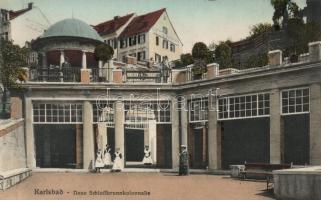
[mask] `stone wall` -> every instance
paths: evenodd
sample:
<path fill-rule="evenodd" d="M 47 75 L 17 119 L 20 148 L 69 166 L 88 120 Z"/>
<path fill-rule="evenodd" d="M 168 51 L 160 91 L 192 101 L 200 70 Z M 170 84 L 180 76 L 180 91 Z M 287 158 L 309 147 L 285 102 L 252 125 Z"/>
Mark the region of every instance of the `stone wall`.
<path fill-rule="evenodd" d="M 6 171 L 21 168 L 26 168 L 26 159 L 25 144 L 24 131 L 23 120 L 21 119 L 19 120 L 12 120 L 4 121 L 0 122 L 0 172 L 2 171 Z"/>

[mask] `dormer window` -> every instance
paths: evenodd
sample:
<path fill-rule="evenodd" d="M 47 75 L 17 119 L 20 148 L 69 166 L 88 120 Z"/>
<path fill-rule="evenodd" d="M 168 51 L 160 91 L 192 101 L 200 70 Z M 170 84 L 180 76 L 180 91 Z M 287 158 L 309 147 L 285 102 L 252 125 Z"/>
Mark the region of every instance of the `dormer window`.
<path fill-rule="evenodd" d="M 165 27 L 163 27 L 163 33 L 167 34 L 168 33 L 168 29 Z"/>

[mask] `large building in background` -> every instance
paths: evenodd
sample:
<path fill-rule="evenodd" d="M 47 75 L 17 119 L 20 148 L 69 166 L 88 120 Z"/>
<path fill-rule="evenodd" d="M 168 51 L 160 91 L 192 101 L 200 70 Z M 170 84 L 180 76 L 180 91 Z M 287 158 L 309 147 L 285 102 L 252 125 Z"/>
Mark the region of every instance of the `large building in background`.
<path fill-rule="evenodd" d="M 50 25 L 48 20 L 38 7 L 34 7 L 33 3 L 29 3 L 27 7 L 23 9 L 15 11 L 12 10 L 0 9 L 0 35 L 7 40 L 11 40 L 15 44 L 19 45 L 21 47 L 25 46 L 26 42 L 30 42 L 31 40 L 35 39 L 43 33 L 43 31 L 47 29 Z"/>
<path fill-rule="evenodd" d="M 170 61 L 179 59 L 182 52 L 182 47 L 183 45 L 165 9 L 162 9 L 139 16 L 133 13 L 121 17 L 117 16 L 113 19 L 94 26 L 94 27 L 104 40 L 104 41 L 115 49 L 114 59 L 115 58 L 121 61 L 125 61 L 126 57 L 129 56 L 135 57 L 139 61 L 147 61 L 162 62 L 166 57 Z"/>

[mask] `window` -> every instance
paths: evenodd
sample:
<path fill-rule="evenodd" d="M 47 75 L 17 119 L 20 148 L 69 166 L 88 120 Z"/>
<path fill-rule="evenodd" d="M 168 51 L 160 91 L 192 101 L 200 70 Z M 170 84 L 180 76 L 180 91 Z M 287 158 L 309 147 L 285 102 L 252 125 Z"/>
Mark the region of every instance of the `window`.
<path fill-rule="evenodd" d="M 165 27 L 163 27 L 163 33 L 167 34 L 168 33 L 168 29 Z"/>
<path fill-rule="evenodd" d="M 131 46 L 136 45 L 136 36 L 133 36 L 128 38 L 129 44 L 128 42 L 129 46 Z"/>
<path fill-rule="evenodd" d="M 161 61 L 161 56 L 159 54 L 155 54 L 155 62 L 160 63 Z"/>
<path fill-rule="evenodd" d="M 208 98 L 200 98 L 196 99 L 192 99 L 189 103 L 189 121 L 192 123 L 199 122 L 208 121 Z"/>
<path fill-rule="evenodd" d="M 123 39 L 121 39 L 120 42 L 120 48 L 126 48 L 127 46 L 127 38 Z"/>
<path fill-rule="evenodd" d="M 257 94 L 253 94 L 240 96 L 220 98 L 218 101 L 218 119 L 226 119 L 247 118 L 263 116 L 269 116 L 270 112 L 270 98 L 269 93 L 261 93 Z"/>
<path fill-rule="evenodd" d="M 82 112 L 83 108 L 82 104 L 72 104 L 64 103 L 66 104 L 59 103 L 55 104 L 49 103 L 37 103 L 33 105 L 33 122 L 36 123 L 82 123 Z"/>
<path fill-rule="evenodd" d="M 114 110 L 113 103 L 100 102 L 100 103 L 93 104 L 93 121 L 94 123 L 101 122 L 106 122 L 108 127 L 113 127 L 114 123 Z"/>
<path fill-rule="evenodd" d="M 145 34 L 142 34 L 138 36 L 138 44 L 142 44 L 145 43 Z"/>
<path fill-rule="evenodd" d="M 116 38 L 114 38 L 113 41 L 114 46 L 112 47 L 115 49 L 117 49 L 117 46 L 118 42 Z"/>
<path fill-rule="evenodd" d="M 310 100 L 309 93 L 309 88 L 301 88 L 297 89 L 294 89 L 284 90 L 281 92 L 282 100 L 281 104 L 282 110 L 282 114 L 286 115 L 291 114 L 305 113 L 309 113 L 309 104 Z"/>
<path fill-rule="evenodd" d="M 143 52 L 138 52 L 137 56 L 137 60 L 140 61 L 144 61 L 146 58 L 145 51 L 141 51 Z"/>
<path fill-rule="evenodd" d="M 159 38 L 160 37 L 156 36 L 156 44 L 158 47 L 159 43 Z"/>
<path fill-rule="evenodd" d="M 171 52 L 175 52 L 175 45 L 174 44 L 170 44 L 170 50 Z"/>
<path fill-rule="evenodd" d="M 168 41 L 167 40 L 163 40 L 163 48 L 168 49 Z"/>

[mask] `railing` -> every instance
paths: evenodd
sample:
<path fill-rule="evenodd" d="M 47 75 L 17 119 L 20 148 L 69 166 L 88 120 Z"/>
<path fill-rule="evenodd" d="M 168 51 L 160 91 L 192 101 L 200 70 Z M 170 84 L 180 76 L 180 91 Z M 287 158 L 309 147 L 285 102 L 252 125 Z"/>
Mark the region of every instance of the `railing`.
<path fill-rule="evenodd" d="M 32 81 L 38 81 L 57 82 L 80 82 L 80 67 L 69 67 L 65 68 L 53 67 L 47 67 L 49 68 L 45 68 L 31 69 L 29 71 L 29 80 Z"/>
<path fill-rule="evenodd" d="M 171 72 L 169 69 L 166 73 L 162 73 L 160 70 L 148 71 L 150 70 L 138 71 L 131 70 L 126 70 L 125 73 L 125 82 L 129 82 L 127 83 L 134 82 L 144 82 L 163 83 L 167 83 L 171 82 Z"/>
<path fill-rule="evenodd" d="M 92 68 L 91 71 L 91 82 L 110 82 L 112 78 L 111 79 L 112 75 L 112 68 Z"/>

